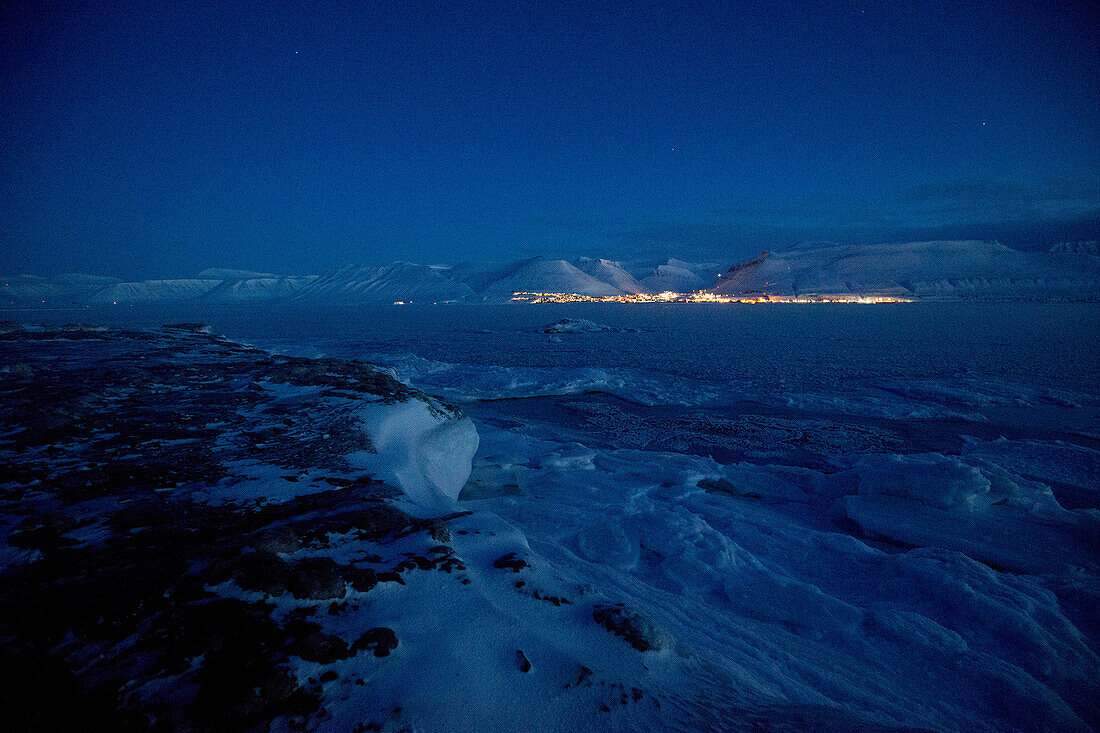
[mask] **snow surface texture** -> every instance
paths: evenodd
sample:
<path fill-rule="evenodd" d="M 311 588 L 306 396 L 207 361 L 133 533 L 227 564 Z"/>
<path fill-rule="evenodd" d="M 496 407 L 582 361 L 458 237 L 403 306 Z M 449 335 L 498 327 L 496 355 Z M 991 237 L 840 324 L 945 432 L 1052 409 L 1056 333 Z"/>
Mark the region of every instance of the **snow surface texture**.
<path fill-rule="evenodd" d="M 288 276 L 213 268 L 202 271 L 197 279 L 161 280 L 127 283 L 91 276 L 64 275 L 49 280 L 24 276 L 6 279 L 0 294 L 0 305 L 23 307 L 136 304 L 281 302 L 298 306 L 309 304 L 508 302 L 516 292 L 565 293 L 601 297 L 670 291 L 684 293 L 710 289 L 728 295 L 813 295 L 868 294 L 940 299 L 1096 300 L 1100 295 L 1100 261 L 1095 242 L 1062 243 L 1045 252 L 1021 252 L 990 242 L 960 241 L 848 246 L 818 246 L 782 253 L 767 252 L 728 268 L 711 263 L 693 263 L 672 259 L 653 267 L 640 262 L 628 267 L 607 259 L 580 258 L 572 262 L 538 257 L 506 263 L 426 266 L 401 261 L 382 266 L 346 266 L 317 275 Z"/>
<path fill-rule="evenodd" d="M 504 660 L 514 645 L 544 678 L 565 677 L 562 652 L 601 679 L 645 691 L 638 702 L 610 709 L 604 727 L 687 729 L 789 729 L 1084 730 L 1096 720 L 1100 670 L 1096 649 L 1100 524 L 1095 486 L 1100 466 L 1100 398 L 1095 391 L 1096 357 L 1080 339 L 1098 325 L 1096 311 L 1050 307 L 1049 322 L 999 306 L 989 313 L 928 305 L 912 313 L 851 315 L 848 327 L 823 329 L 819 316 L 779 316 L 771 337 L 731 336 L 712 316 L 670 318 L 669 341 L 608 309 L 574 309 L 622 331 L 575 334 L 557 344 L 496 323 L 498 358 L 509 367 L 470 363 L 445 363 L 398 351 L 372 354 L 411 384 L 464 399 L 482 438 L 461 504 L 475 510 L 463 528 L 498 518 L 515 530 L 522 588 L 580 603 L 575 587 L 638 613 L 662 650 L 602 658 L 567 613 L 553 615 L 559 631 L 537 643 L 520 623 L 489 657 Z M 377 682 L 428 728 L 455 726 L 457 710 L 433 708 L 433 690 L 403 677 Z M 561 729 L 598 727 L 577 710 L 537 698 L 539 710 L 569 711 Z M 527 725 L 527 713 L 489 708 L 477 713 L 498 724 Z M 432 638 L 433 658 L 450 658 L 474 642 Z M 908 340 L 924 322 L 952 332 L 940 340 Z M 489 694 L 469 683 L 463 695 L 514 694 L 504 681 Z M 897 318 L 896 333 L 882 324 Z"/>
<path fill-rule="evenodd" d="M 454 418 L 426 400 L 412 399 L 398 405 L 373 405 L 365 408 L 362 421 L 374 447 L 374 454 L 364 456 L 360 464 L 382 479 L 395 483 L 415 502 L 433 508 L 445 508 L 458 497 L 471 472 L 471 462 L 478 445 L 478 433 L 469 418 Z"/>
<path fill-rule="evenodd" d="M 71 665 L 120 685 L 133 679 L 135 638 L 170 660 L 130 685 L 127 705 L 164 716 L 197 685 L 220 681 L 225 691 L 176 713 L 238 716 L 258 708 L 276 728 L 418 730 L 1090 730 L 1100 715 L 1097 605 L 1100 601 L 1100 398 L 1095 340 L 1100 314 L 1092 305 L 920 304 L 899 309 L 704 309 L 585 306 L 555 309 L 617 330 L 545 335 L 546 310 L 492 306 L 464 309 L 377 309 L 345 332 L 317 318 L 276 323 L 272 347 L 324 356 L 304 361 L 289 356 L 252 390 L 236 361 L 268 358 L 213 341 L 185 388 L 164 393 L 164 381 L 195 358 L 84 400 L 65 388 L 56 365 L 75 362 L 99 375 L 84 341 L 107 338 L 101 330 L 75 331 L 48 342 L 58 360 L 39 362 L 31 349 L 0 373 L 10 411 L 31 399 L 19 386 L 38 379 L 34 407 L 18 456 L 20 502 L 4 514 L 9 566 L 31 576 L 21 588 L 61 588 L 87 606 L 81 585 L 39 575 L 119 557 L 131 545 L 161 562 L 158 532 L 178 542 L 204 527 L 219 528 L 231 546 L 197 546 L 189 563 L 210 598 L 152 584 L 139 634 L 120 613 L 118 630 L 91 627 L 88 639 L 115 631 L 118 641 L 64 647 Z M 409 460 L 391 462 L 391 481 L 360 480 L 370 455 L 385 457 L 387 430 L 369 412 L 389 406 L 405 437 L 433 431 L 429 402 L 348 394 L 347 386 L 375 378 L 340 358 L 365 356 L 388 365 L 403 383 L 451 398 L 460 394 L 479 437 L 470 474 L 456 501 L 436 510 L 396 490 Z M 161 440 L 136 442 L 149 464 L 133 492 L 172 483 L 165 495 L 240 512 L 205 514 L 192 526 L 143 512 L 139 494 L 89 499 L 93 481 L 47 476 L 110 446 L 124 459 L 151 419 Z M 227 645 L 239 663 L 195 631 L 241 615 L 262 643 Z M 210 424 L 216 446 L 245 446 L 252 455 L 214 469 L 204 458 Z M 167 590 L 198 622 L 177 628 L 178 611 L 156 613 Z M 187 475 L 163 475 L 157 455 L 189 455 Z M 133 419 L 65 422 L 82 411 Z M 151 577 L 138 569 L 112 568 L 108 577 Z M 283 705 L 262 705 L 249 696 L 257 689 Z M 110 474 L 94 479 L 109 487 L 130 485 Z M 316 706 L 290 705 L 295 688 Z M 369 494 L 394 485 L 383 504 Z"/>

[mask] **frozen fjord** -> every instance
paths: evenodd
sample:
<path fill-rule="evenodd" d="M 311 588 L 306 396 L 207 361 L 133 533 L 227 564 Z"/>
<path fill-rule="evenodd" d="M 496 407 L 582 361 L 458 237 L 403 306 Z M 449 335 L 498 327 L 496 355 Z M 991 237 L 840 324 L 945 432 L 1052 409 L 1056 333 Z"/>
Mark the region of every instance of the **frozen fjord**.
<path fill-rule="evenodd" d="M 1095 313 L 1087 307 L 990 307 L 844 311 L 841 306 L 814 312 L 694 311 L 658 307 L 642 316 L 622 308 L 462 309 L 324 321 L 301 313 L 276 327 L 239 312 L 212 318 L 218 329 L 277 350 L 341 357 L 361 356 L 386 365 L 402 380 L 461 404 L 481 436 L 471 477 L 447 522 L 455 573 L 419 572 L 438 565 L 414 534 L 382 540 L 360 533 L 327 534 L 323 542 L 270 550 L 285 565 L 328 558 L 337 566 L 397 572 L 405 583 L 346 584 L 336 615 L 325 604 L 258 583 L 238 567 L 206 591 L 244 603 L 273 603 L 276 626 L 298 618 L 319 626 L 336 653 L 286 654 L 285 666 L 321 701 L 309 724 L 337 729 L 368 720 L 385 727 L 478 728 L 492 723 L 565 729 L 753 727 L 1083 728 L 1096 719 L 1096 421 Z M 400 643 L 383 657 L 361 652 L 339 659 L 339 641 L 350 651 L 366 630 L 390 628 Z M 547 335 L 543 329 L 563 316 L 580 316 L 615 330 Z M 438 515 L 443 509 L 389 497 L 408 517 Z"/>

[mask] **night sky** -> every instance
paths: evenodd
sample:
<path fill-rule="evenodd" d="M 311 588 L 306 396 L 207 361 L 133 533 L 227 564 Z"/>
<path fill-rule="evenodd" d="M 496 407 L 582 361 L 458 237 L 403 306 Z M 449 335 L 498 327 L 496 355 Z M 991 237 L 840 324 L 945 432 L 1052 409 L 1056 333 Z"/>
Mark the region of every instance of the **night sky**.
<path fill-rule="evenodd" d="M 360 3 L 7 3 L 1 20 L 0 272 L 48 274 L 71 271 L 139 277 L 190 275 L 210 265 L 295 273 L 404 259 L 427 263 L 547 255 L 735 261 L 765 248 L 782 249 L 813 240 L 853 242 L 977 236 L 1024 248 L 1098 236 L 1100 217 L 1100 14 L 1098 3 L 953 2 L 625 3 Z"/>

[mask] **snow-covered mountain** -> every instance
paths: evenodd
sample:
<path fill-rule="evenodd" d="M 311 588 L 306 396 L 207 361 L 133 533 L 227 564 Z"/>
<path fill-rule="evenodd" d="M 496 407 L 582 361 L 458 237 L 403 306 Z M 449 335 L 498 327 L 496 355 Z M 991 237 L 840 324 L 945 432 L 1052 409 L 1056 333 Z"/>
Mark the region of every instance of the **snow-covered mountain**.
<path fill-rule="evenodd" d="M 273 273 L 258 272 L 246 270 L 219 268 L 207 268 L 200 272 L 197 277 L 201 279 L 233 280 L 260 279 L 269 279 L 276 278 L 279 276 Z"/>
<path fill-rule="evenodd" d="M 514 263 L 501 271 L 500 276 L 486 285 L 480 292 L 483 297 L 492 298 L 508 298 L 517 292 L 537 292 L 568 293 L 593 296 L 609 296 L 618 295 L 623 292 L 607 282 L 603 282 L 579 269 L 565 260 L 535 257 Z"/>
<path fill-rule="evenodd" d="M 710 263 L 697 264 L 671 258 L 666 263 L 659 265 L 640 281 L 646 292 L 657 293 L 667 291 L 682 293 L 688 293 L 707 288 L 713 284 L 716 274 L 722 269 L 718 266 Z"/>
<path fill-rule="evenodd" d="M 376 302 L 437 302 L 458 300 L 471 295 L 473 291 L 467 286 L 447 278 L 436 268 L 405 262 L 397 262 L 382 266 L 347 266 L 324 273 L 306 286 L 294 296 L 296 300 L 339 303 Z"/>
<path fill-rule="evenodd" d="M 1092 255 L 1100 255 L 1100 242 L 1094 241 L 1077 241 L 1073 242 L 1063 242 L 1056 244 L 1049 249 L 1050 253 L 1068 253 Z"/>
<path fill-rule="evenodd" d="M 292 276 L 280 277 L 272 275 L 259 277 L 233 278 L 224 280 L 210 291 L 203 293 L 200 297 L 203 301 L 223 303 L 269 301 L 293 297 L 316 280 L 318 276 Z"/>
<path fill-rule="evenodd" d="M 993 242 L 973 241 L 937 241 L 896 244 L 827 246 L 784 252 L 765 252 L 731 267 L 712 288 L 717 293 L 731 295 L 765 293 L 777 295 L 802 295 L 851 293 L 961 298 L 1085 299 L 1100 296 L 1100 257 L 1065 250 L 1046 253 L 1022 252 Z"/>
<path fill-rule="evenodd" d="M 63 274 L 49 279 L 27 275 L 0 278 L 0 304 L 10 307 L 59 306 L 69 306 L 82 303 L 95 291 L 118 282 L 118 278 L 80 274 Z"/>
<path fill-rule="evenodd" d="M 596 279 L 609 285 L 616 289 L 621 293 L 634 294 L 647 292 L 645 288 L 628 272 L 624 269 L 621 263 L 605 259 L 599 259 L 583 257 L 575 260 L 573 264 L 580 270 Z"/>
<path fill-rule="evenodd" d="M 345 266 L 317 275 L 278 275 L 240 270 L 206 269 L 195 278 L 124 282 L 101 276 L 67 274 L 49 278 L 26 276 L 0 278 L 0 307 L 18 308 L 153 303 L 207 303 L 286 302 L 348 304 L 365 303 L 507 302 L 516 292 L 565 293 L 599 297 L 671 291 L 683 294 L 706 289 L 722 295 L 815 295 L 858 294 L 950 299 L 1100 300 L 1100 255 L 1095 242 L 1062 243 L 1045 252 L 1015 250 L 990 241 L 937 241 L 870 245 L 819 244 L 785 252 L 766 252 L 741 262 L 720 273 L 720 266 L 671 259 L 654 267 L 640 263 L 629 270 L 621 263 L 605 259 L 579 258 L 575 262 L 539 257 L 500 263 L 464 263 L 448 267 L 399 262 L 378 266 Z"/>
<path fill-rule="evenodd" d="M 119 282 L 104 287 L 91 294 L 87 299 L 86 303 L 99 305 L 122 304 L 140 304 L 156 302 L 179 302 L 197 299 L 220 285 L 222 281 L 211 279 L 183 279 L 150 280 L 138 282 Z"/>

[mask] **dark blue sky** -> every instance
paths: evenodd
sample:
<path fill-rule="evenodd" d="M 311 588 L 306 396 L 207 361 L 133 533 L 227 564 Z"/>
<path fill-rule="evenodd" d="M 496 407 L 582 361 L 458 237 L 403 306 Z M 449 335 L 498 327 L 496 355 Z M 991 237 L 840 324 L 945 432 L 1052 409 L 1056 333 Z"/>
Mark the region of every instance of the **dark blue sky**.
<path fill-rule="evenodd" d="M 995 238 L 1017 247 L 1098 236 L 1100 220 L 1100 11 L 1090 3 L 953 2 L 636 3 L 320 3 L 8 3 L 2 21 L 0 273 L 84 271 L 135 277 L 190 274 L 211 265 L 305 273 L 349 262 L 495 260 L 536 254 L 736 260 L 765 248 L 782 249 L 804 240 L 879 241 L 947 236 Z"/>

